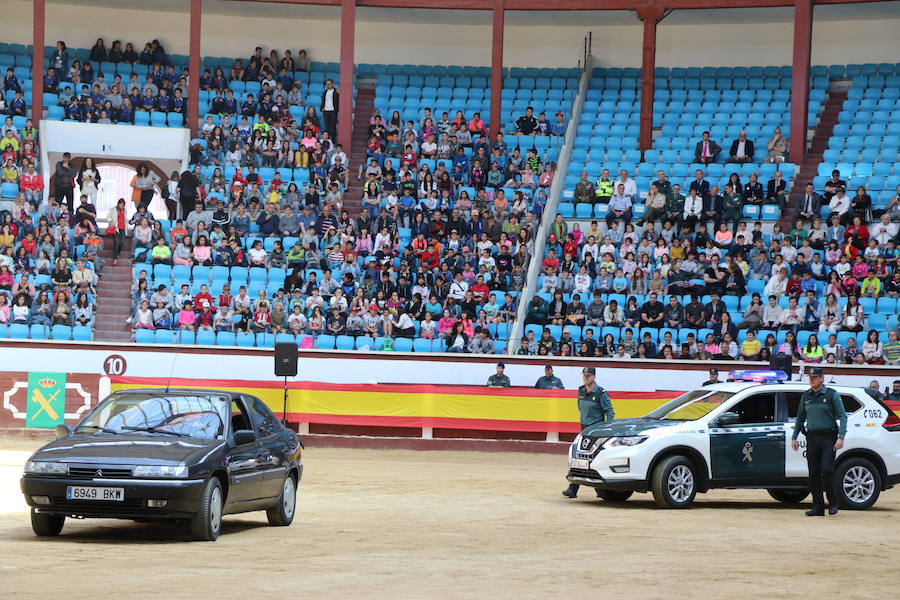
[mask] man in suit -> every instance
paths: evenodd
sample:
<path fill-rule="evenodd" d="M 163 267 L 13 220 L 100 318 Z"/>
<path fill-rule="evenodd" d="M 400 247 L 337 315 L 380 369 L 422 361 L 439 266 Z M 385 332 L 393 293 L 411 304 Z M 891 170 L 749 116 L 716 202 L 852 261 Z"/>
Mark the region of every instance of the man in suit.
<path fill-rule="evenodd" d="M 710 192 L 710 186 L 709 181 L 705 180 L 703 171 L 698 168 L 695 172 L 695 180 L 690 183 L 689 190 L 697 190 L 697 195 L 702 198 L 704 202 L 708 200 Z"/>
<path fill-rule="evenodd" d="M 813 183 L 807 183 L 804 194 L 800 201 L 798 217 L 808 220 L 815 218 L 819 215 L 822 199 L 821 195 L 815 194 Z"/>
<path fill-rule="evenodd" d="M 339 97 L 340 93 L 338 89 L 334 87 L 334 83 L 331 78 L 326 81 L 326 87 L 322 94 L 320 109 L 324 118 L 325 130 L 329 132 L 330 139 L 336 142 L 337 138 L 337 122 L 339 106 Z"/>
<path fill-rule="evenodd" d="M 714 163 L 721 148 L 716 142 L 710 139 L 710 134 L 707 130 L 702 133 L 702 139 L 695 145 L 695 163 L 706 164 Z"/>
<path fill-rule="evenodd" d="M 721 218 L 723 198 L 719 194 L 719 190 L 718 186 L 712 186 L 708 195 L 703 199 L 703 221 L 714 221 L 717 228 Z"/>
<path fill-rule="evenodd" d="M 785 204 L 787 197 L 786 181 L 782 177 L 782 173 L 779 171 L 775 171 L 774 178 L 767 183 L 767 187 L 766 202 L 778 204 L 782 208 Z"/>
<path fill-rule="evenodd" d="M 747 139 L 745 131 L 741 131 L 737 139 L 732 142 L 729 153 L 728 163 L 745 163 L 753 161 L 754 151 L 754 145 L 752 141 Z"/>

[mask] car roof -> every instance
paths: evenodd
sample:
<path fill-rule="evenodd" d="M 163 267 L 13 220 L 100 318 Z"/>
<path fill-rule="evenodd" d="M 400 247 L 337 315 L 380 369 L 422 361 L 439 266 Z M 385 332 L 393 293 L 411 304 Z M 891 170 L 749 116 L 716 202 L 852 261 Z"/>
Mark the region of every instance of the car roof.
<path fill-rule="evenodd" d="M 805 391 L 810 387 L 808 382 L 798 381 L 789 381 L 777 383 L 762 383 L 743 381 L 736 381 L 708 385 L 701 388 L 736 393 L 750 389 L 768 387 L 784 390 L 795 391 Z M 853 393 L 861 391 L 860 387 L 838 385 L 826 383 L 825 386 L 844 393 Z"/>
<path fill-rule="evenodd" d="M 213 394 L 231 396 L 239 396 L 239 393 L 230 391 L 206 388 L 176 388 L 154 387 L 148 387 L 146 388 L 129 388 L 118 390 L 113 393 L 137 393 L 160 394 L 165 394 L 171 396 L 184 395 Z"/>

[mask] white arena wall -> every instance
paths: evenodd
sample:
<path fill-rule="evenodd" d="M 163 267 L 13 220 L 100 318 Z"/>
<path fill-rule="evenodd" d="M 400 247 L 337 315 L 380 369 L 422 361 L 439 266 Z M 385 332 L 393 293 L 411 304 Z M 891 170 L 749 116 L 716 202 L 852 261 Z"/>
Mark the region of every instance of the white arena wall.
<path fill-rule="evenodd" d="M 792 56 L 792 9 L 784 7 L 772 9 L 734 9 L 715 11 L 676 11 L 659 24 L 657 58 L 658 66 L 733 66 L 790 64 Z M 460 11 L 357 9 L 356 62 L 490 65 L 491 47 L 490 11 L 464 14 Z M 567 14 L 511 11 L 506 16 L 504 55 L 505 66 L 574 66 L 581 53 L 582 39 L 591 30 L 596 66 L 641 66 L 642 25 L 632 13 L 624 11 L 580 11 Z M 278 48 L 309 48 L 312 60 L 339 61 L 340 11 L 335 7 L 204 1 L 203 55 L 248 56 L 256 45 Z M 90 47 L 98 36 L 141 43 L 157 36 L 171 53 L 188 53 L 187 1 L 158 0 L 153 9 L 120 7 L 109 0 L 85 0 L 71 3 L 47 2 L 47 45 L 63 38 L 72 47 Z M 813 33 L 812 64 L 843 64 L 857 62 L 896 62 L 900 56 L 896 34 L 900 20 L 898 11 L 881 7 L 892 3 L 816 6 Z M 4 42 L 31 43 L 32 3 L 25 0 L 6 0 L 2 13 Z"/>
<path fill-rule="evenodd" d="M 532 443 L 558 442 L 578 432 L 576 392 L 584 365 L 596 367 L 598 382 L 609 392 L 618 418 L 638 417 L 685 391 L 696 388 L 708 378 L 706 370 L 715 365 L 724 375 L 729 369 L 752 367 L 746 363 L 633 360 L 624 361 L 534 357 L 502 357 L 513 386 L 507 389 L 486 388 L 487 378 L 495 372 L 497 357 L 368 352 L 300 351 L 299 376 L 289 378 L 288 419 L 304 432 L 372 437 L 402 435 L 426 438 L 450 438 L 528 440 Z M 73 424 L 110 391 L 130 387 L 198 387 L 236 390 L 257 395 L 279 413 L 284 406 L 283 379 L 274 376 L 273 350 L 267 349 L 89 343 L 72 343 L 1 340 L 0 345 L 0 429 L 34 427 L 28 417 L 34 409 L 35 385 L 61 380 L 66 391 L 58 407 L 59 419 Z M 874 379 L 882 389 L 900 376 L 900 368 L 866 367 L 828 368 L 828 380 L 839 384 L 864 386 Z M 551 363 L 565 390 L 536 390 L 533 385 Z"/>

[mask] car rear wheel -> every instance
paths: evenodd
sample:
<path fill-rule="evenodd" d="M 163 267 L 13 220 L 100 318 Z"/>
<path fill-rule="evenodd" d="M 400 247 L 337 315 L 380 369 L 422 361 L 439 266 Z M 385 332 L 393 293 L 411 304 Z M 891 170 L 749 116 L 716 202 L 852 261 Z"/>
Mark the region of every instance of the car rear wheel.
<path fill-rule="evenodd" d="M 697 478 L 695 465 L 686 457 L 678 455 L 665 458 L 658 464 L 653 472 L 651 480 L 651 488 L 656 505 L 661 508 L 687 508 L 694 500 L 697 490 Z"/>
<path fill-rule="evenodd" d="M 65 517 L 56 515 L 40 513 L 33 510 L 31 512 L 31 522 L 34 534 L 43 537 L 54 537 L 60 534 L 65 522 Z"/>
<path fill-rule="evenodd" d="M 287 526 L 291 524 L 295 513 L 296 503 L 296 483 L 293 475 L 289 474 L 284 480 L 282 491 L 277 503 L 266 511 L 268 521 L 271 526 Z"/>
<path fill-rule="evenodd" d="M 632 496 L 633 492 L 631 491 L 619 491 L 615 490 L 597 489 L 597 496 L 608 502 L 625 502 Z"/>
<path fill-rule="evenodd" d="M 221 483 L 218 478 L 212 477 L 206 484 L 202 494 L 197 514 L 191 520 L 191 530 L 194 539 L 198 541 L 214 541 L 219 537 L 221 530 L 224 501 Z"/>
<path fill-rule="evenodd" d="M 781 489 L 768 489 L 767 492 L 772 498 L 780 502 L 788 504 L 799 504 L 810 494 L 809 490 Z"/>
<path fill-rule="evenodd" d="M 834 474 L 833 480 L 837 492 L 840 505 L 847 509 L 861 510 L 870 508 L 878 499 L 882 485 L 880 472 L 871 461 L 858 457 L 852 457 L 841 462 Z"/>

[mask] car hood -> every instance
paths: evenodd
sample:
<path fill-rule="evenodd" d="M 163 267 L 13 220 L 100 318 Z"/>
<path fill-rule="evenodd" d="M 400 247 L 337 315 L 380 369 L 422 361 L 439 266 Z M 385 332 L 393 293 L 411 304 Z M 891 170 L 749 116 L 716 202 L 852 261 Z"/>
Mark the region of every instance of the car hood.
<path fill-rule="evenodd" d="M 650 430 L 678 425 L 679 422 L 654 419 L 640 418 L 627 419 L 615 420 L 592 426 L 583 431 L 581 435 L 595 437 L 631 436 L 639 435 Z"/>
<path fill-rule="evenodd" d="M 111 435 L 93 434 L 95 435 L 74 435 L 56 440 L 44 446 L 31 457 L 35 460 L 46 460 L 76 463 L 103 464 L 147 464 L 160 465 L 184 463 L 191 464 L 199 457 L 208 453 L 217 446 L 224 443 L 222 440 L 200 440 L 189 438 L 171 438 L 158 435 L 129 434 Z"/>

